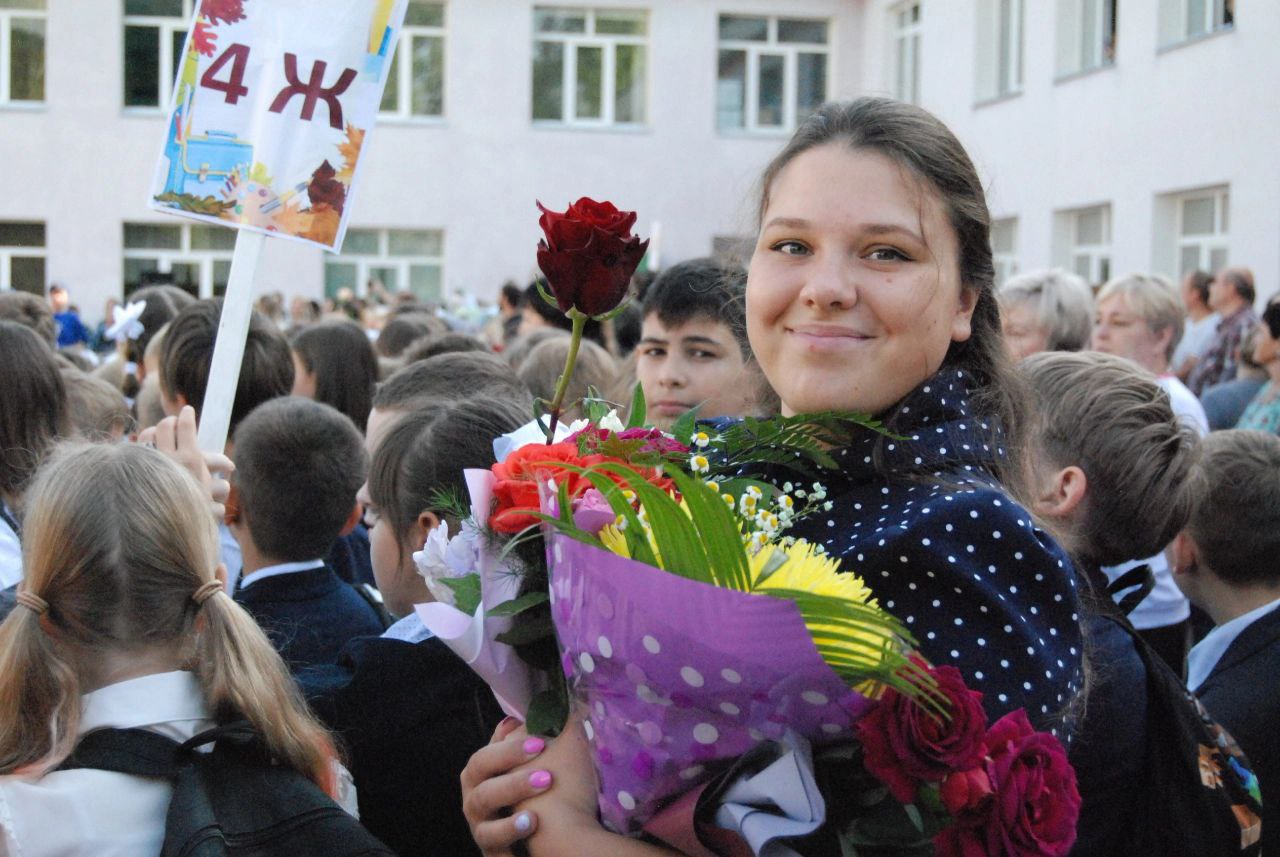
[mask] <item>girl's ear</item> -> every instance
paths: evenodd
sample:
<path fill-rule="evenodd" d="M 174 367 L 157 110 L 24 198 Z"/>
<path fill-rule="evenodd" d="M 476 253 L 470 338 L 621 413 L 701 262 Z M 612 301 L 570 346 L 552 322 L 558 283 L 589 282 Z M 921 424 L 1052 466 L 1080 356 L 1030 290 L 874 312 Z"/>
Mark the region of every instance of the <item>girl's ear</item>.
<path fill-rule="evenodd" d="M 420 536 L 418 543 L 420 546 L 425 540 L 430 531 L 440 525 L 440 519 L 433 511 L 425 510 L 419 514 L 414 522 L 414 526 L 415 536 Z"/>
<path fill-rule="evenodd" d="M 1087 493 L 1087 478 L 1083 470 L 1077 466 L 1072 465 L 1047 475 L 1036 488 L 1036 498 L 1033 504 L 1034 510 L 1043 517 L 1061 522 L 1070 519 L 1080 506 Z"/>
<path fill-rule="evenodd" d="M 972 318 L 979 295 L 978 289 L 966 284 L 962 283 L 960 289 L 955 314 L 952 321 L 951 336 L 952 342 L 966 342 L 972 336 Z"/>
<path fill-rule="evenodd" d="M 363 505 L 358 499 L 353 503 L 353 507 L 339 534 L 340 538 L 350 534 L 361 520 L 363 516 Z"/>

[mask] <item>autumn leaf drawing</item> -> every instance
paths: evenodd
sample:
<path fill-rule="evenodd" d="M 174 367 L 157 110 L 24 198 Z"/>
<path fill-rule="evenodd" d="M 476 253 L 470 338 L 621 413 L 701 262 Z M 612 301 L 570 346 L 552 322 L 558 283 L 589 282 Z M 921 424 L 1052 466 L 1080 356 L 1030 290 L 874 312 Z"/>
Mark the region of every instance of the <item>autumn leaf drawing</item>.
<path fill-rule="evenodd" d="M 245 18 L 243 8 L 244 0 L 201 0 L 200 10 L 202 15 L 214 24 L 222 23 L 233 24 Z"/>
<path fill-rule="evenodd" d="M 338 144 L 339 153 L 343 156 L 343 165 L 336 175 L 336 179 L 349 187 L 353 180 L 354 173 L 360 154 L 366 132 L 347 122 L 346 129 L 346 142 Z"/>
<path fill-rule="evenodd" d="M 196 51 L 200 54 L 206 56 L 213 56 L 215 52 L 217 35 L 203 19 L 196 23 L 192 37 L 192 42 Z"/>

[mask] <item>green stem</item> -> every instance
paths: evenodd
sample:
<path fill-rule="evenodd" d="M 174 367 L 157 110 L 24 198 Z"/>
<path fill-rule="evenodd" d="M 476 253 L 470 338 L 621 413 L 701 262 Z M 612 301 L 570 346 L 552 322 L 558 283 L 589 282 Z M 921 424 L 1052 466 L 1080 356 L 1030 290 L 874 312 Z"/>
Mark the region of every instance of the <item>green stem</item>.
<path fill-rule="evenodd" d="M 585 325 L 589 317 L 572 307 L 568 313 L 572 321 L 571 338 L 564 371 L 558 381 L 554 397 L 550 409 L 550 418 L 546 443 L 550 446 L 554 441 L 555 429 L 560 418 L 562 405 L 573 373 L 580 345 L 585 329 Z"/>

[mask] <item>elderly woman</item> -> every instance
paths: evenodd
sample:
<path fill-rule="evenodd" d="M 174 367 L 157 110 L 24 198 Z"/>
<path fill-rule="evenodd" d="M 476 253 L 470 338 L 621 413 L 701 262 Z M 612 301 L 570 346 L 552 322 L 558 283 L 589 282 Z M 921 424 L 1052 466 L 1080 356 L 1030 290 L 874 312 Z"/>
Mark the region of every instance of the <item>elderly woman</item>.
<path fill-rule="evenodd" d="M 1201 435 L 1208 433 L 1208 423 L 1203 407 L 1191 391 L 1170 372 L 1170 362 L 1184 330 L 1185 312 L 1178 291 L 1167 278 L 1157 275 L 1128 274 L 1108 281 L 1098 293 L 1092 344 L 1094 350 L 1126 358 L 1156 375 L 1158 384 L 1168 394 L 1173 410 L 1186 425 Z M 1149 565 L 1155 577 L 1155 589 L 1129 616 L 1131 622 L 1179 674 L 1186 654 L 1189 604 L 1172 579 L 1166 554 L 1162 554 L 1103 570 L 1113 579 L 1139 564 Z"/>
<path fill-rule="evenodd" d="M 1090 288 L 1082 278 L 1061 269 L 1025 273 L 1007 280 L 998 293 L 1005 344 L 1010 357 L 1015 361 L 1042 351 L 1080 351 L 1089 345 L 1094 304 Z"/>

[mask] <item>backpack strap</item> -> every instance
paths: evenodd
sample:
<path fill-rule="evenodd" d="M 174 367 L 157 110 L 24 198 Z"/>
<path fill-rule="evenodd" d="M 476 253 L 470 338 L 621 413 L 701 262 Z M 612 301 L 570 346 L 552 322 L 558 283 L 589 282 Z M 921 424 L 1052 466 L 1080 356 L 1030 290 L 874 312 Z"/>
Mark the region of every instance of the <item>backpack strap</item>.
<path fill-rule="evenodd" d="M 1106 591 L 1108 596 L 1115 602 L 1121 613 L 1127 617 L 1153 591 L 1155 584 L 1154 574 L 1149 564 L 1141 564 L 1127 571 L 1108 585 Z M 1116 597 L 1120 592 L 1136 587 L 1133 591 L 1118 599 Z"/>
<path fill-rule="evenodd" d="M 177 742 L 151 731 L 140 729 L 106 729 L 92 731 L 83 736 L 70 756 L 59 765 L 56 770 L 88 768 L 154 778 L 172 779 L 177 775 L 181 746 Z"/>

